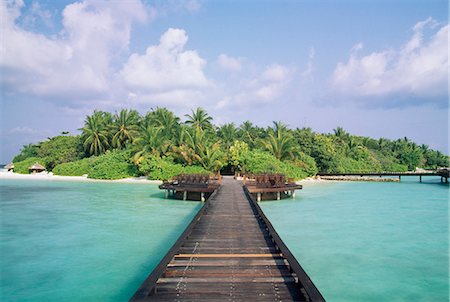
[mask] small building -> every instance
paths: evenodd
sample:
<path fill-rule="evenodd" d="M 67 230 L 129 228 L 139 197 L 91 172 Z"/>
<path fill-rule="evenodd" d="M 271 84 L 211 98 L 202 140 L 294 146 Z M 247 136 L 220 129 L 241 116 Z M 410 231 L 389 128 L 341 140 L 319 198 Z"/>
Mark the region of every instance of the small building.
<path fill-rule="evenodd" d="M 45 167 L 41 165 L 37 162 L 28 168 L 30 173 L 38 173 L 44 171 L 45 171 Z"/>
<path fill-rule="evenodd" d="M 12 163 L 10 163 L 6 165 L 5 168 L 8 172 L 12 172 L 14 168 L 14 164 Z"/>

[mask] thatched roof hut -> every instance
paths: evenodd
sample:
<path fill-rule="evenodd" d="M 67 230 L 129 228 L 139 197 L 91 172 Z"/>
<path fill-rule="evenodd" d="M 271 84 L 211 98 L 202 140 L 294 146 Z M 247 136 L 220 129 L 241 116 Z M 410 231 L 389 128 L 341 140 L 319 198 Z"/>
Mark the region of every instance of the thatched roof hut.
<path fill-rule="evenodd" d="M 14 164 L 12 163 L 10 163 L 6 165 L 5 168 L 7 171 L 13 171 L 14 167 Z"/>
<path fill-rule="evenodd" d="M 41 165 L 37 162 L 28 168 L 31 174 L 32 173 L 36 173 L 41 172 L 45 170 L 45 167 Z"/>

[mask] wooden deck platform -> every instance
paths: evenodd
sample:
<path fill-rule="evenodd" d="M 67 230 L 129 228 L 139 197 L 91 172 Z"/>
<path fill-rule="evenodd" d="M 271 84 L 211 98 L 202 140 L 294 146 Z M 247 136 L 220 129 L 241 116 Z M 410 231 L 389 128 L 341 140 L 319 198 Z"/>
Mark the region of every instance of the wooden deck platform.
<path fill-rule="evenodd" d="M 180 174 L 171 181 L 166 181 L 161 184 L 159 188 L 166 191 L 166 198 L 173 196 L 173 197 L 185 200 L 190 199 L 195 200 L 199 200 L 203 202 L 219 187 L 221 182 L 221 178 L 217 179 L 211 179 L 208 175 L 196 174 Z"/>
<path fill-rule="evenodd" d="M 245 193 L 241 183 L 230 178 L 224 178 L 222 185 L 207 201 L 202 209 L 171 250 L 142 285 L 130 301 L 324 301 L 322 296 L 271 226 L 249 193 Z"/>

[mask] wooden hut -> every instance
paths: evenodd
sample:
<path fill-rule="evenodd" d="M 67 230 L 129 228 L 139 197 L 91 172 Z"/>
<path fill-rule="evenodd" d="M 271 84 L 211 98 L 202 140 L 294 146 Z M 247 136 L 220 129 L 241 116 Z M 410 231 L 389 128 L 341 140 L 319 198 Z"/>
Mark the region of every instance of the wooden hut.
<path fill-rule="evenodd" d="M 45 171 L 45 167 L 41 165 L 37 162 L 28 168 L 31 174 L 32 173 L 38 173 L 44 171 Z"/>
<path fill-rule="evenodd" d="M 14 164 L 12 163 L 10 163 L 6 165 L 5 168 L 8 172 L 12 172 L 14 168 Z"/>

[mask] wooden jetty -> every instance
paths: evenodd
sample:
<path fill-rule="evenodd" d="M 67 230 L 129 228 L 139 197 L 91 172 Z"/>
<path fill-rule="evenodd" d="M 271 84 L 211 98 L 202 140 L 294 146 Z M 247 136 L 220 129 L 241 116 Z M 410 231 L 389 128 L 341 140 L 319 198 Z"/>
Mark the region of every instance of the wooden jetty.
<path fill-rule="evenodd" d="M 297 185 L 293 180 L 286 180 L 285 175 L 281 174 L 259 174 L 248 178 L 244 175 L 244 184 L 247 188 L 248 192 L 254 196 L 258 202 L 264 197 L 271 200 L 275 199 L 279 200 L 283 197 L 292 196 L 290 197 L 295 198 L 295 190 L 303 189 L 301 185 Z"/>
<path fill-rule="evenodd" d="M 166 190 L 166 198 L 173 196 L 184 200 L 188 199 L 200 200 L 203 202 L 220 186 L 221 180 L 220 174 L 218 179 L 212 179 L 209 175 L 205 174 L 180 174 L 172 179 L 171 181 L 166 181 L 158 187 L 161 189 Z"/>
<path fill-rule="evenodd" d="M 205 203 L 200 211 L 174 245 L 129 301 L 323 301 L 325 300 L 275 231 L 247 189 L 231 178 L 223 178 L 222 185 Z"/>
<path fill-rule="evenodd" d="M 364 177 L 398 177 L 399 181 L 403 176 L 414 176 L 419 177 L 420 182 L 422 182 L 422 177 L 427 176 L 437 176 L 441 177 L 441 182 L 448 183 L 450 168 L 441 168 L 434 171 L 421 171 L 415 172 L 417 171 L 403 172 L 363 172 L 341 173 L 319 173 L 318 176 L 323 177 L 355 176 Z"/>

